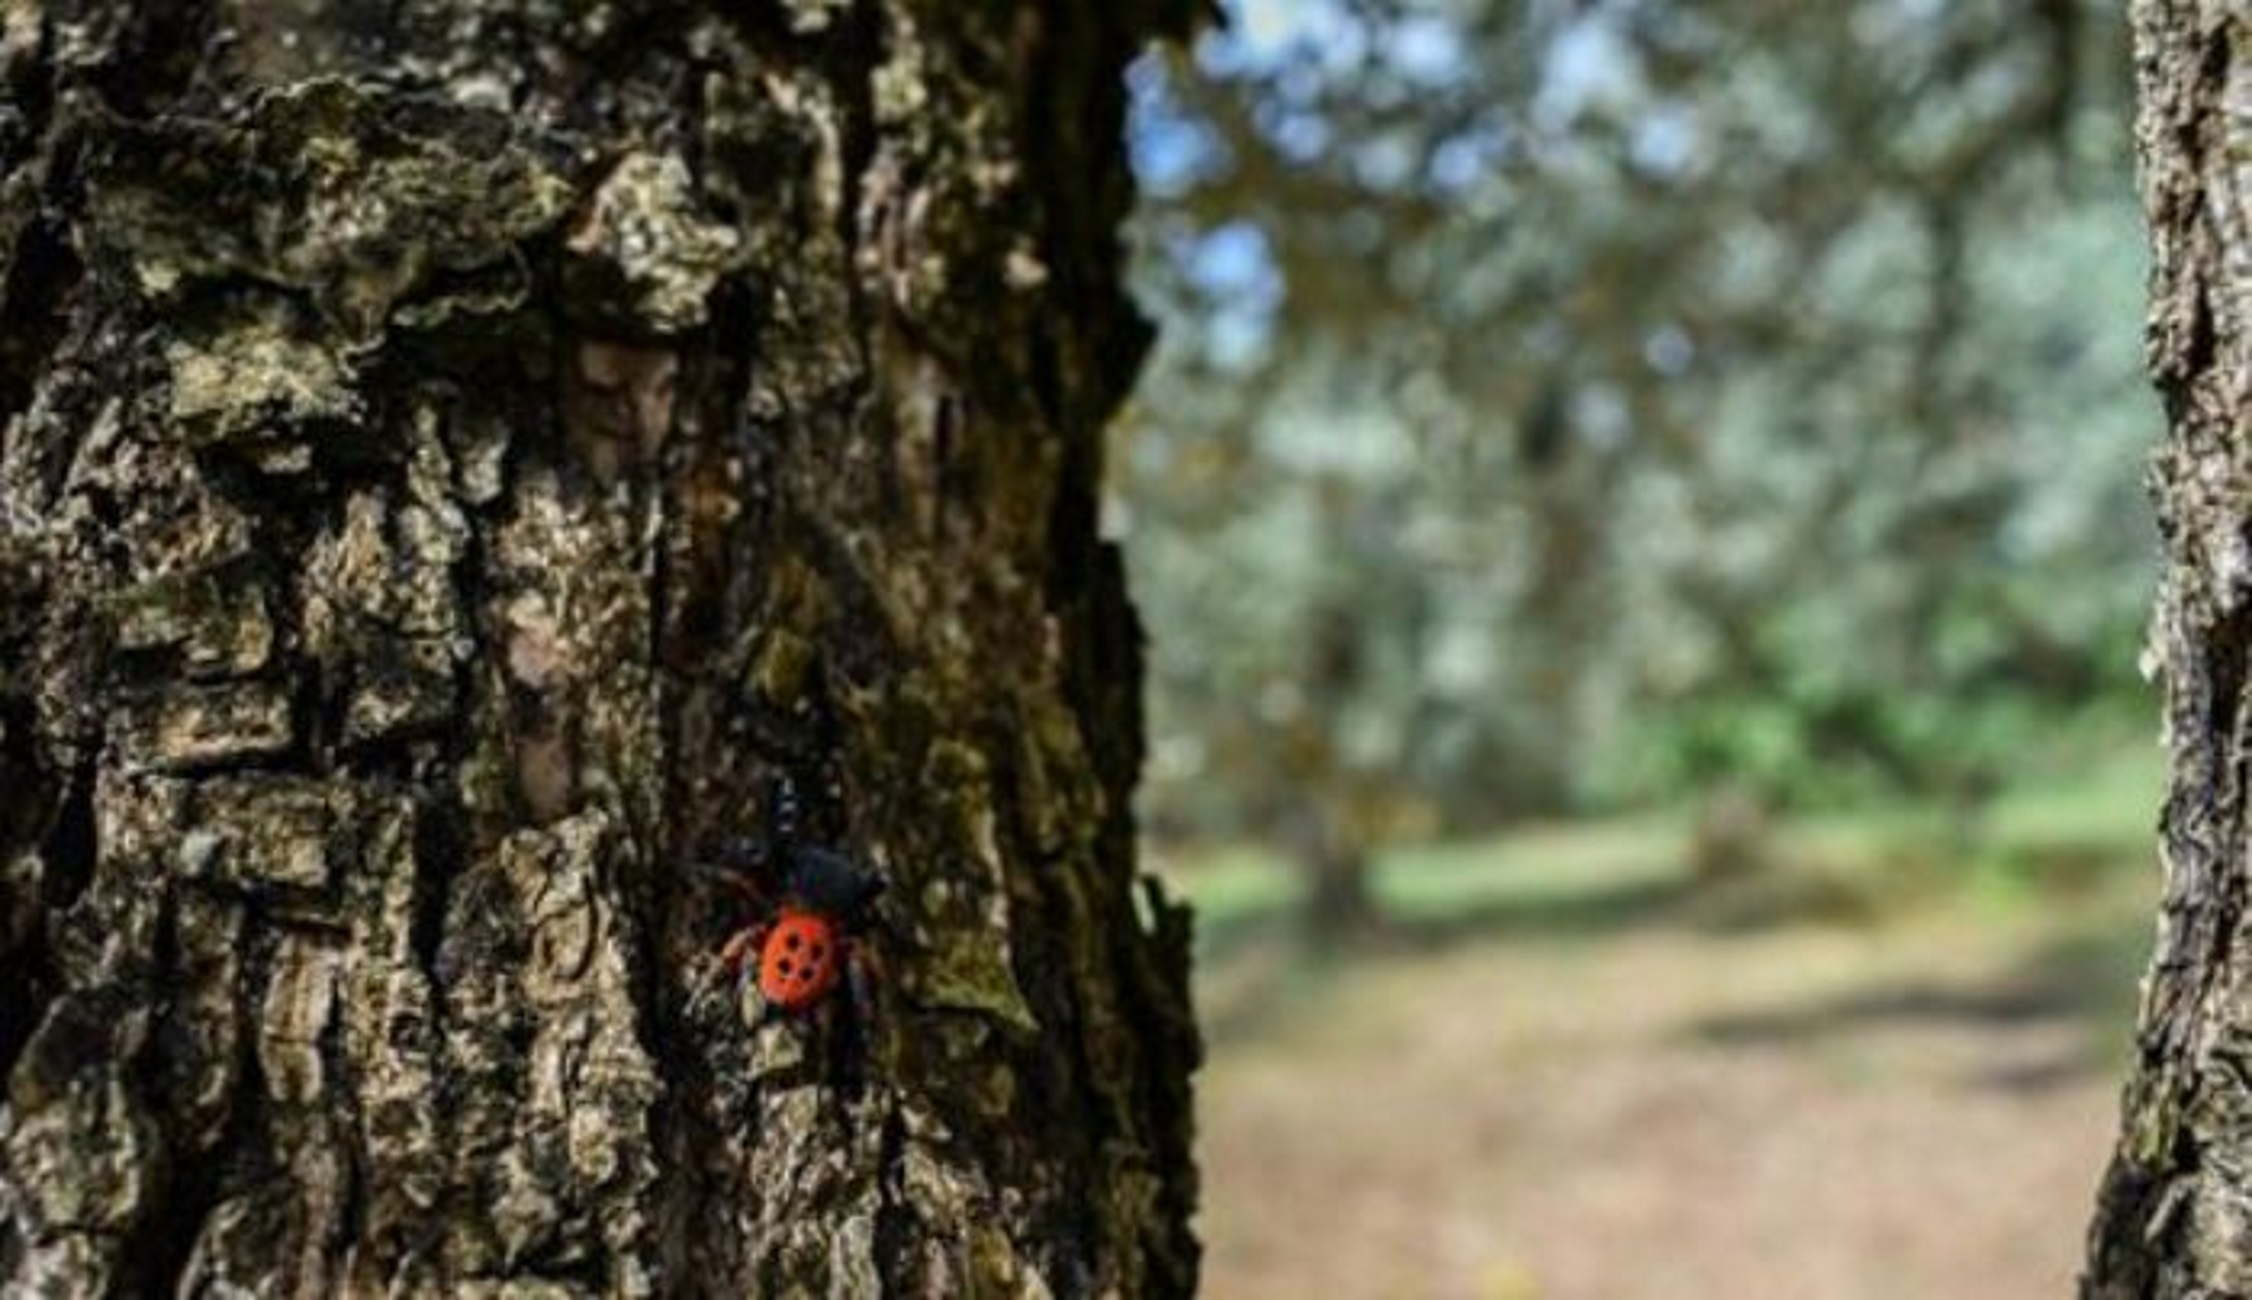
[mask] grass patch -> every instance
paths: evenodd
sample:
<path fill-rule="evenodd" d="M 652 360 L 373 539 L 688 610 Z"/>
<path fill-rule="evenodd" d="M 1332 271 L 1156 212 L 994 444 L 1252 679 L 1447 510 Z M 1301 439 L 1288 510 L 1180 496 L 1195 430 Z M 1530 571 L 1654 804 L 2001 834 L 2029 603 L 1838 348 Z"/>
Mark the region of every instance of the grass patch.
<path fill-rule="evenodd" d="M 1959 898 L 2000 913 L 2060 894 L 2090 892 L 2125 874 L 2147 869 L 2162 784 L 2162 757 L 2154 744 L 2109 747 L 2076 769 L 2046 771 L 2004 791 L 1983 811 L 1968 842 L 1948 812 L 1929 805 L 1897 804 L 1778 820 L 1769 878 L 1742 883 L 1745 921 L 1762 923 L 1800 918 L 1864 920 L 1940 898 Z M 1635 816 L 1533 824 L 1490 838 L 1396 846 L 1377 855 L 1371 888 L 1388 921 L 1410 940 L 1584 934 L 1646 919 L 1691 890 L 1683 852 L 1691 818 L 1685 810 Z M 1218 960 L 1258 935 L 1287 931 L 1302 897 L 1301 878 L 1285 857 L 1264 845 L 1213 845 L 1164 856 L 1157 869 L 1196 906 L 1202 955 Z"/>

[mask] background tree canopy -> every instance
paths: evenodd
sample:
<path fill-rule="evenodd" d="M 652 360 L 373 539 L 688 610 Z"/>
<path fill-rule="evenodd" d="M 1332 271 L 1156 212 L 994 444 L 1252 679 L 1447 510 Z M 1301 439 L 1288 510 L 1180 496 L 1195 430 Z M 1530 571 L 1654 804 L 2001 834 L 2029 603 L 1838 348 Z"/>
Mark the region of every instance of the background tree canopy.
<path fill-rule="evenodd" d="M 1114 446 L 1118 512 L 1155 645 L 1150 809 L 1159 828 L 1290 834 L 1348 856 L 1387 834 L 1472 828 L 1514 815 L 1641 803 L 1725 784 L 1777 802 L 1822 803 L 1895 792 L 1977 803 L 2000 766 L 2123 713 L 2153 542 L 2135 464 L 2156 423 L 2138 361 L 2140 231 L 2127 170 L 2124 35 L 2112 6 L 2074 0 L 1521 4 L 1502 0 L 1239 0 L 1225 29 L 1136 68 L 1134 148 L 1148 196 L 1138 226 L 1139 280 L 1166 339 Z"/>

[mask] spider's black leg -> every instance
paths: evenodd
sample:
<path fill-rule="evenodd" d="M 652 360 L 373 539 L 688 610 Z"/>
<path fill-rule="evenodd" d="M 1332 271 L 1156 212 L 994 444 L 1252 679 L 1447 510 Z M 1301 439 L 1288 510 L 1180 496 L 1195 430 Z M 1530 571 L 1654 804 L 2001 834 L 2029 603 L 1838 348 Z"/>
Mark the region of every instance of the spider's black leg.
<path fill-rule="evenodd" d="M 716 952 L 701 958 L 690 981 L 689 1004 L 692 1015 L 701 1018 L 717 1003 L 731 993 L 740 993 L 745 960 L 753 960 L 767 928 L 764 921 L 733 931 Z"/>
<path fill-rule="evenodd" d="M 745 865 L 741 859 L 730 860 L 724 847 L 720 860 L 690 862 L 688 872 L 697 880 L 742 896 L 752 907 L 763 907 L 768 899 L 769 890 L 759 882 L 760 869 L 764 864 L 763 857 L 752 865 Z"/>
<path fill-rule="evenodd" d="M 720 839 L 712 856 L 712 866 L 746 875 L 764 874 L 771 868 L 775 855 L 766 838 L 753 834 L 737 834 Z"/>
<path fill-rule="evenodd" d="M 732 866 L 709 862 L 690 863 L 692 875 L 708 885 L 729 891 L 737 896 L 740 909 L 736 916 L 752 918 L 751 922 L 729 931 L 716 954 L 722 977 L 717 982 L 723 984 L 739 977 L 746 959 L 753 958 L 771 922 L 772 902 L 770 895 L 754 875 Z"/>
<path fill-rule="evenodd" d="M 844 955 L 847 1003 L 856 1014 L 864 1014 L 872 1009 L 875 986 L 884 980 L 884 972 L 876 950 L 864 942 L 851 940 Z"/>
<path fill-rule="evenodd" d="M 766 844 L 757 837 L 736 836 L 723 839 L 706 856 L 688 861 L 686 870 L 692 878 L 708 886 L 714 886 L 738 895 L 744 907 L 754 915 L 770 910 L 772 901 L 772 857 Z"/>
<path fill-rule="evenodd" d="M 879 874 L 872 877 L 868 891 L 855 908 L 853 918 L 854 928 L 862 934 L 877 937 L 895 948 L 907 945 L 910 938 L 908 930 L 891 908 L 884 904 L 890 881 Z M 865 959 L 875 965 L 878 978 L 882 973 L 881 963 L 874 949 L 862 943 L 858 948 L 867 954 Z"/>
<path fill-rule="evenodd" d="M 867 1075 L 866 1058 L 870 1043 L 875 1005 L 874 986 L 882 977 L 873 948 L 856 940 L 846 939 L 840 958 L 844 967 L 844 982 L 836 1009 L 838 1025 L 835 1074 L 847 1096 L 857 1096 L 865 1085 Z"/>
<path fill-rule="evenodd" d="M 754 960 L 770 928 L 769 923 L 761 922 L 736 931 L 727 941 L 720 952 L 722 966 L 730 977 L 741 977 L 746 960 Z"/>

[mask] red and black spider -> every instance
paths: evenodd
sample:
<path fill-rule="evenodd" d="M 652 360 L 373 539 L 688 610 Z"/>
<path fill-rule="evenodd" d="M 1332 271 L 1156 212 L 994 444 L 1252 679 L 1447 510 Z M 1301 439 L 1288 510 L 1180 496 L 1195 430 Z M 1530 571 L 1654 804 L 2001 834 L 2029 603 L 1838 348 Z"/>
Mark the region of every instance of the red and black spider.
<path fill-rule="evenodd" d="M 720 965 L 730 980 L 741 981 L 748 965 L 761 1003 L 752 1027 L 777 1014 L 806 1014 L 822 1006 L 841 983 L 855 1007 L 867 1005 L 866 984 L 873 974 L 873 952 L 858 940 L 879 921 L 875 905 L 888 883 L 877 869 L 835 850 L 799 843 L 799 804 L 793 784 L 783 780 L 773 793 L 767 846 L 738 840 L 724 855 L 723 867 L 731 869 L 729 878 L 757 909 L 756 919 L 731 934 L 720 951 Z"/>

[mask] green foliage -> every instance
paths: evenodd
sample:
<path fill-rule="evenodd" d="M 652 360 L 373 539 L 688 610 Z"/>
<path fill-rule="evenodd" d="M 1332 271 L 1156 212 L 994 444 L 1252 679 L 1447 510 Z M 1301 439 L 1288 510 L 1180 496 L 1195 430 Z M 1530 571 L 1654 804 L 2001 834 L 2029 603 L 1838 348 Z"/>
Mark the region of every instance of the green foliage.
<path fill-rule="evenodd" d="M 2137 468 L 2156 416 L 2137 368 L 2141 239 L 2128 176 L 2120 27 L 2108 7 L 2009 0 L 1942 6 L 1873 0 L 1837 10 L 1748 1 L 1555 6 L 1491 0 L 1242 0 L 1232 30 L 1138 72 L 1142 282 L 1166 339 L 1118 440 L 1119 510 L 1154 640 L 1152 808 L 1163 824 L 1270 831 L 1310 800 L 1363 839 L 1541 811 L 1647 802 L 1726 780 L 1804 804 L 1907 791 L 1975 805 L 2002 771 L 2137 689 L 2131 667 L 2152 550 Z"/>

